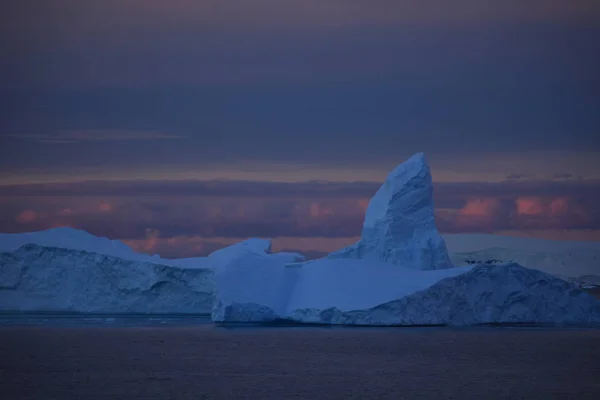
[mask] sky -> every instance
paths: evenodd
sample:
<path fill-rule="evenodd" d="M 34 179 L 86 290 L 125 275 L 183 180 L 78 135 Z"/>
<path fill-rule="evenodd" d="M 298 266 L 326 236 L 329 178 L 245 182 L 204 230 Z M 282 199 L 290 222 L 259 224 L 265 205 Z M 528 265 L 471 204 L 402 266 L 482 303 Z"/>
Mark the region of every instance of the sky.
<path fill-rule="evenodd" d="M 0 232 L 21 232 L 66 225 L 126 241 L 140 251 L 157 252 L 173 257 L 204 254 L 223 245 L 251 236 L 274 237 L 276 248 L 319 253 L 333 250 L 358 236 L 367 202 L 390 169 L 416 152 L 425 152 L 432 168 L 438 228 L 444 232 L 491 232 L 574 240 L 600 240 L 600 42 L 600 3 L 595 0 L 454 0 L 306 0 L 302 1 L 260 0 L 117 0 L 9 0 L 0 4 Z"/>

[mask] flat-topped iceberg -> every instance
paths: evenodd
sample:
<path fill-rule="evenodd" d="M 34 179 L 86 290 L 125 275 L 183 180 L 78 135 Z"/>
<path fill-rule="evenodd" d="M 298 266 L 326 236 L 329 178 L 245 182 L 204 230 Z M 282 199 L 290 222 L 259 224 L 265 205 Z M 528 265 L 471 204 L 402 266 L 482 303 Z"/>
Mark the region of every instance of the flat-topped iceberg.
<path fill-rule="evenodd" d="M 385 262 L 409 268 L 424 270 L 444 269 L 452 267 L 444 241 L 436 228 L 432 195 L 433 187 L 430 170 L 423 153 L 418 153 L 394 169 L 388 176 L 386 180 L 370 201 L 367 208 L 360 240 L 355 244 L 329 255 L 330 258 L 351 258 Z"/>
<path fill-rule="evenodd" d="M 61 311 L 99 313 L 186 313 L 197 314 L 210 312 L 213 299 L 213 270 L 201 268 L 187 269 L 162 264 L 130 260 L 113 256 L 78 250 L 39 246 L 34 244 L 28 244 L 11 253 L 0 253 L 0 311 Z"/>

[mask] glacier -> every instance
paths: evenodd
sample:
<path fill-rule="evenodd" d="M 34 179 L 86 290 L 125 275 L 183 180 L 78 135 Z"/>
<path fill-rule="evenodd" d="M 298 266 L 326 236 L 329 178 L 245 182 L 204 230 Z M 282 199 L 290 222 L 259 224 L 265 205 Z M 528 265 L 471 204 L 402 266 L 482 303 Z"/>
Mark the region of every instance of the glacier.
<path fill-rule="evenodd" d="M 360 239 L 357 243 L 329 255 L 330 258 L 351 258 L 386 262 L 404 267 L 425 270 L 451 268 L 452 266 L 444 240 L 436 228 L 432 195 L 433 185 L 429 166 L 423 153 L 417 153 L 393 170 L 368 204 Z"/>

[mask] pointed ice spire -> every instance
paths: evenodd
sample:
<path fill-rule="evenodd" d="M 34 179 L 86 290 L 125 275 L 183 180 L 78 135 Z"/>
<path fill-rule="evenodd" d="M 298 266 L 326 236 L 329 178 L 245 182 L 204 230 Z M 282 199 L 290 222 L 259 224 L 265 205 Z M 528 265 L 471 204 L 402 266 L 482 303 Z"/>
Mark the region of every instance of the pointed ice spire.
<path fill-rule="evenodd" d="M 444 241 L 436 228 L 432 196 L 433 188 L 429 166 L 423 153 L 417 153 L 394 169 L 369 203 L 366 213 L 360 240 L 353 245 L 328 255 L 332 258 L 349 258 L 378 260 L 414 269 L 427 270 L 449 268 L 451 264 Z"/>

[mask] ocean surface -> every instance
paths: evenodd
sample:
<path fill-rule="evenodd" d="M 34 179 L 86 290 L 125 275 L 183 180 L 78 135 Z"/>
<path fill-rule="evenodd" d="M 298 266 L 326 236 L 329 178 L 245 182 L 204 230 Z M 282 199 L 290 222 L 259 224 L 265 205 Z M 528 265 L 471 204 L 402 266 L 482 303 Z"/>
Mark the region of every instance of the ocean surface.
<path fill-rule="evenodd" d="M 90 315 L 46 313 L 26 314 L 0 314 L 0 399 L 312 399 L 501 399 L 512 398 L 535 399 L 600 399 L 600 329 L 588 327 L 513 326 L 458 328 L 443 327 L 365 328 L 283 325 L 212 324 L 208 316 L 166 315 Z"/>

